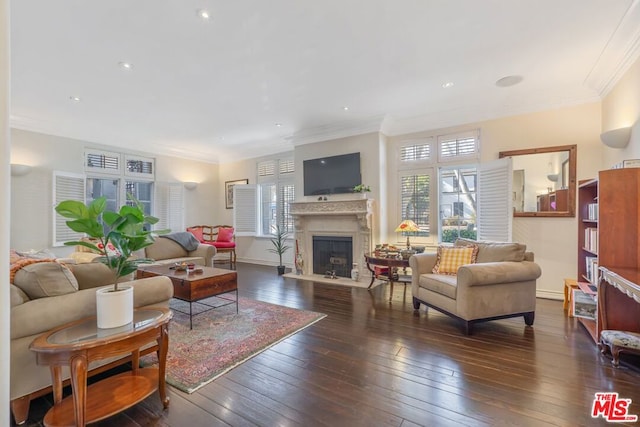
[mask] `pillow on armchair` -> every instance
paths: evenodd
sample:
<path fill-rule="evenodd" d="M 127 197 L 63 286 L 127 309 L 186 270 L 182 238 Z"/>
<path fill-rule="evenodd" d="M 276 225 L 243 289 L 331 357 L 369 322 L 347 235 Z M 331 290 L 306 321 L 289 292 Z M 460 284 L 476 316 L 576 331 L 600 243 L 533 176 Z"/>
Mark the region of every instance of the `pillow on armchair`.
<path fill-rule="evenodd" d="M 187 231 L 194 235 L 197 240 L 201 243 L 204 243 L 203 231 L 202 227 L 188 227 L 186 231 Z"/>
<path fill-rule="evenodd" d="M 449 275 L 456 275 L 459 267 L 463 265 L 475 263 L 478 252 L 478 245 L 470 245 L 468 246 L 460 246 L 456 247 L 442 246 L 438 246 L 437 258 L 436 263 L 431 273 Z"/>
<path fill-rule="evenodd" d="M 220 249 L 229 248 L 235 248 L 236 244 L 233 240 L 234 232 L 234 228 L 230 227 L 221 227 L 218 229 L 218 233 L 216 241 L 212 243 L 216 248 Z"/>

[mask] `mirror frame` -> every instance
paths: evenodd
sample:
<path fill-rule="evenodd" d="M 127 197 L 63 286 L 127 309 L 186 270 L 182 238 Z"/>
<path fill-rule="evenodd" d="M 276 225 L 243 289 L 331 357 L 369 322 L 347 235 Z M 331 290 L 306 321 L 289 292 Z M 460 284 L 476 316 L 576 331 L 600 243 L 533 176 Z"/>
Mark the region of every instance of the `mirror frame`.
<path fill-rule="evenodd" d="M 577 153 L 577 145 L 565 145 L 564 146 L 542 147 L 542 148 L 515 150 L 499 152 L 499 158 L 511 157 L 516 156 L 556 152 L 565 151 L 569 151 L 569 162 L 568 167 L 569 171 L 568 190 L 568 210 L 566 211 L 514 212 L 513 217 L 575 217 L 576 195 L 576 175 Z"/>

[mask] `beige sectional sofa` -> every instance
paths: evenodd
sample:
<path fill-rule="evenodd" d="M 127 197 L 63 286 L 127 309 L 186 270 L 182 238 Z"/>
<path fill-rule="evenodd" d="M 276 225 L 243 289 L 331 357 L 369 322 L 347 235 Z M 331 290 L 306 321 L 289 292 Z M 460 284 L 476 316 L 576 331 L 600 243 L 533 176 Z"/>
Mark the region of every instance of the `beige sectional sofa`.
<path fill-rule="evenodd" d="M 431 307 L 445 314 L 461 320 L 463 324 L 463 330 L 467 335 L 471 333 L 472 325 L 478 322 L 518 316 L 524 316 L 526 325 L 532 325 L 534 321 L 536 301 L 536 280 L 541 276 L 541 269 L 534 261 L 533 253 L 526 251 L 526 246 L 518 243 L 488 242 L 458 239 L 454 246 L 474 245 L 478 246 L 476 263 L 460 266 L 455 275 L 434 274 L 433 270 L 437 260 L 437 253 L 426 253 L 413 255 L 409 261 L 412 272 L 412 292 L 414 309 L 418 310 L 421 304 Z"/>
<path fill-rule="evenodd" d="M 64 266 L 56 262 L 38 262 L 23 267 L 15 273 L 15 277 L 10 285 L 11 314 L 10 343 L 10 394 L 12 413 L 17 424 L 21 424 L 27 419 L 30 400 L 51 391 L 51 376 L 49 367 L 36 365 L 36 354 L 29 350 L 29 345 L 39 335 L 60 325 L 96 314 L 95 288 L 112 284 L 113 277 L 111 272 L 105 265 L 95 262 Z M 134 307 L 167 306 L 173 294 L 172 282 L 166 277 L 156 277 L 127 282 L 134 287 Z M 110 358 L 90 366 L 91 373 L 95 373 L 106 367 L 124 363 L 127 359 Z M 70 376 L 68 369 L 63 369 L 63 380 Z"/>
<path fill-rule="evenodd" d="M 216 254 L 216 249 L 214 246 L 205 244 L 198 244 L 196 249 L 192 251 L 185 250 L 181 245 L 166 237 L 157 237 L 153 244 L 143 249 L 144 253 L 137 254 L 138 256 L 153 259 L 155 264 L 172 264 L 178 262 L 192 262 L 198 265 L 213 267 L 213 259 Z"/>

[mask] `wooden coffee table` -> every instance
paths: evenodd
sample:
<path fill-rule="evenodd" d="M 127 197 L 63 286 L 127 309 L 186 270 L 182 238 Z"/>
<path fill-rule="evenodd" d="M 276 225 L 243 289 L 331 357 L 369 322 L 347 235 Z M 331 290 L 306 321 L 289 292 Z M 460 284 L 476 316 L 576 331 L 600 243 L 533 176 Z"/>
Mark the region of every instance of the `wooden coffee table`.
<path fill-rule="evenodd" d="M 236 271 L 216 268 L 197 266 L 203 270 L 199 272 L 177 271 L 170 265 L 162 265 L 158 266 L 141 266 L 137 271 L 137 279 L 156 276 L 165 276 L 170 278 L 173 284 L 174 290 L 174 298 L 189 302 L 189 313 L 175 309 L 173 310 L 189 315 L 190 321 L 190 329 L 192 329 L 192 322 L 193 316 L 220 307 L 235 303 L 236 305 L 236 313 L 238 313 L 238 300 L 237 277 Z M 214 306 L 201 302 L 201 300 L 215 296 L 228 302 Z M 208 307 L 206 309 L 194 314 L 192 307 L 193 302 Z M 224 298 L 219 295 L 235 291 L 236 295 L 235 300 Z"/>
<path fill-rule="evenodd" d="M 166 308 L 140 308 L 134 310 L 134 321 L 120 328 L 98 329 L 95 316 L 76 321 L 56 328 L 37 337 L 29 347 L 37 354 L 37 364 L 50 366 L 52 382 L 54 405 L 47 413 L 44 419 L 44 426 L 83 426 L 88 423 L 100 421 L 134 405 L 158 390 L 164 408 L 168 408 L 169 400 L 165 388 L 166 357 L 168 348 L 168 325 L 173 313 Z M 132 371 L 124 372 L 99 381 L 87 387 L 87 372 L 90 362 L 131 352 Z M 140 349 L 146 345 L 157 341 L 159 368 L 139 368 Z M 63 399 L 62 374 L 62 366 L 69 366 L 72 391 L 72 395 Z"/>

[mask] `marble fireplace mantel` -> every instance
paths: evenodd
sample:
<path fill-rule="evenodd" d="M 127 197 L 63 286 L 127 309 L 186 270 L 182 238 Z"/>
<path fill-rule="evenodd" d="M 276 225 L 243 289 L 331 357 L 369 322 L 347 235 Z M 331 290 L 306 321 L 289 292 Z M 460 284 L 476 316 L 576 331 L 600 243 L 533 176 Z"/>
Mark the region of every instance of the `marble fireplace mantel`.
<path fill-rule="evenodd" d="M 354 263 L 358 264 L 360 278 L 366 270 L 364 266 L 364 253 L 371 251 L 372 228 L 373 200 L 369 199 L 352 200 L 296 202 L 290 204 L 291 213 L 295 224 L 295 236 L 298 245 L 298 249 L 304 260 L 303 275 L 313 275 L 313 236 L 344 236 L 352 238 L 353 257 Z"/>

